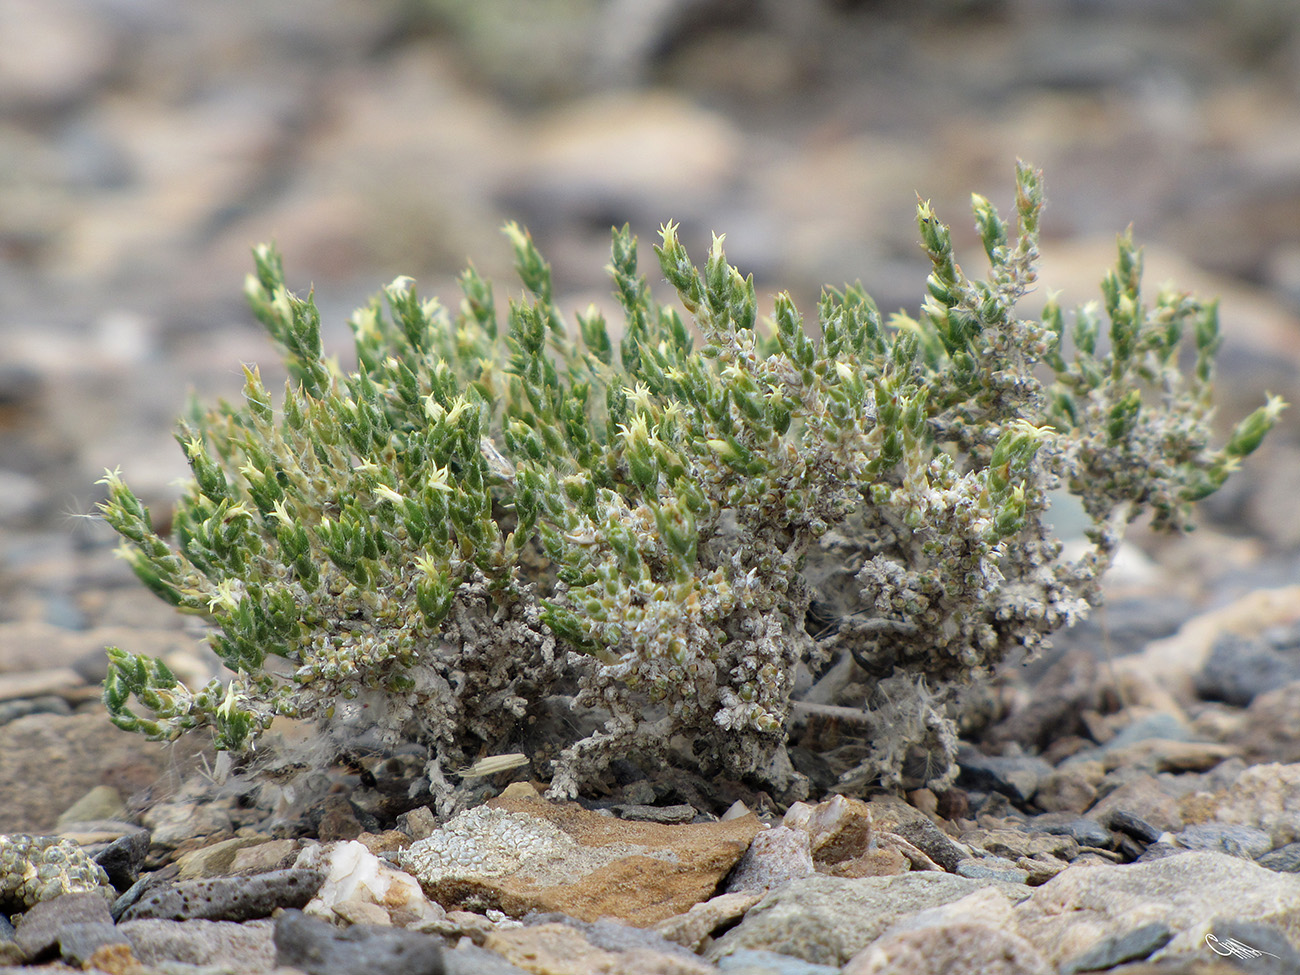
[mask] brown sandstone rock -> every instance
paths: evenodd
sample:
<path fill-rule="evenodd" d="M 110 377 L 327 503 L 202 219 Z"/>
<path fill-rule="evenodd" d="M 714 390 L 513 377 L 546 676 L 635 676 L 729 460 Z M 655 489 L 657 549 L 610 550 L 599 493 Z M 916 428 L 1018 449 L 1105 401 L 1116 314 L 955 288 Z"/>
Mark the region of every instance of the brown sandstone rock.
<path fill-rule="evenodd" d="M 402 854 L 402 867 L 418 876 L 429 897 L 448 908 L 497 909 L 519 916 L 531 910 L 556 911 L 587 922 L 608 916 L 642 928 L 682 913 L 710 897 L 759 831 L 759 822 L 753 814 L 723 822 L 674 826 L 617 820 L 588 811 L 576 804 L 499 798 L 458 817 Z"/>

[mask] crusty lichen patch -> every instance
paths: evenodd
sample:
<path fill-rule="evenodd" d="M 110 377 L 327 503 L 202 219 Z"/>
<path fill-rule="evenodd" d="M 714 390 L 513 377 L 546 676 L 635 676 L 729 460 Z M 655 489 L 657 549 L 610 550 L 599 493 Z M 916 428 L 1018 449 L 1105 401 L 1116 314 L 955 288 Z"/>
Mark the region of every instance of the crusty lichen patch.
<path fill-rule="evenodd" d="M 571 837 L 550 823 L 536 817 L 480 806 L 457 815 L 428 837 L 415 843 L 401 854 L 400 864 L 429 887 L 449 879 L 497 877 L 526 870 L 536 872 L 549 862 L 571 856 L 577 851 L 577 844 Z"/>
<path fill-rule="evenodd" d="M 109 896 L 114 891 L 104 870 L 73 842 L 59 837 L 22 834 L 0 834 L 0 909 L 24 911 L 41 902 L 64 894 L 102 890 Z"/>

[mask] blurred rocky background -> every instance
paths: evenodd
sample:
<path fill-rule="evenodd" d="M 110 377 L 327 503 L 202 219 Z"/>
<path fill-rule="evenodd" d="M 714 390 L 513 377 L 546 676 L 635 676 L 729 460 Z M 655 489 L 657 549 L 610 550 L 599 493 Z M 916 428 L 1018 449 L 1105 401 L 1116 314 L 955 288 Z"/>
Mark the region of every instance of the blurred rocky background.
<path fill-rule="evenodd" d="M 611 225 L 630 221 L 648 251 L 660 222 L 679 220 L 687 246 L 702 256 L 711 231 L 726 232 L 728 255 L 767 289 L 790 288 L 810 319 L 819 285 L 861 279 L 885 310 L 918 306 L 926 273 L 913 218 L 917 194 L 932 199 L 976 266 L 980 255 L 969 220 L 969 192 L 981 191 L 1008 212 L 1017 156 L 1045 168 L 1048 190 L 1043 281 L 1075 303 L 1091 299 L 1127 224 L 1147 247 L 1149 280 L 1223 296 L 1222 415 L 1240 417 L 1269 389 L 1300 400 L 1300 7 L 1287 0 L 305 0 L 0 0 L 0 671 L 76 662 L 93 681 L 105 626 L 133 629 L 132 650 L 168 643 L 183 626 L 110 559 L 111 533 L 89 519 L 103 469 L 114 466 L 161 512 L 187 470 L 169 431 L 189 396 L 238 396 L 241 362 L 259 362 L 274 381 L 276 358 L 241 302 L 253 243 L 278 241 L 296 288 L 315 287 L 331 345 L 347 355 L 347 312 L 397 274 L 416 275 L 422 292 L 457 302 L 454 276 L 470 257 L 496 280 L 500 298 L 515 293 L 501 222 L 516 218 L 532 229 L 573 307 L 609 300 L 603 273 Z M 1296 412 L 1209 511 L 1197 542 L 1163 552 L 1165 571 L 1200 581 L 1231 571 L 1243 587 L 1294 581 L 1300 533 Z"/>

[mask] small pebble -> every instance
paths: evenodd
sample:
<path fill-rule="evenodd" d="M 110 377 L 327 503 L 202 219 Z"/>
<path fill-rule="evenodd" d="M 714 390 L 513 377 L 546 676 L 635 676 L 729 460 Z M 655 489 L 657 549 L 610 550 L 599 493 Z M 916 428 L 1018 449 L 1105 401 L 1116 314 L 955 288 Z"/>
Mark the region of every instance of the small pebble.
<path fill-rule="evenodd" d="M 1121 934 L 1107 937 L 1081 955 L 1065 963 L 1061 968 L 1061 975 L 1073 975 L 1077 973 L 1107 970 L 1123 963 L 1146 958 L 1169 942 L 1174 935 L 1168 925 L 1160 922 L 1153 922 Z"/>
<path fill-rule="evenodd" d="M 976 859 L 966 859 L 957 864 L 956 875 L 976 880 L 992 880 L 1023 884 L 1027 882 L 1029 873 L 1012 861 L 1002 857 L 993 856 Z"/>

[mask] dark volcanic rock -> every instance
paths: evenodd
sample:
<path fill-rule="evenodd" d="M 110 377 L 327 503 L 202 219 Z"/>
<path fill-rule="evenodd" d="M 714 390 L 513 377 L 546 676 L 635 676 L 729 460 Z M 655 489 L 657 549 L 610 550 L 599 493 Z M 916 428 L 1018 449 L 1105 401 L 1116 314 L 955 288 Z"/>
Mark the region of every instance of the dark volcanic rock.
<path fill-rule="evenodd" d="M 157 889 L 134 904 L 122 916 L 123 921 L 151 918 L 176 920 L 197 919 L 239 921 L 267 917 L 277 908 L 301 908 L 309 902 L 324 882 L 324 874 L 314 870 L 287 869 L 240 878 L 220 878 L 183 882 Z"/>
<path fill-rule="evenodd" d="M 278 965 L 298 968 L 312 975 L 350 975 L 362 971 L 375 975 L 445 975 L 442 941 L 437 937 L 411 931 L 360 924 L 341 930 L 326 922 L 311 918 L 298 911 L 287 911 L 279 918 L 274 935 Z"/>

